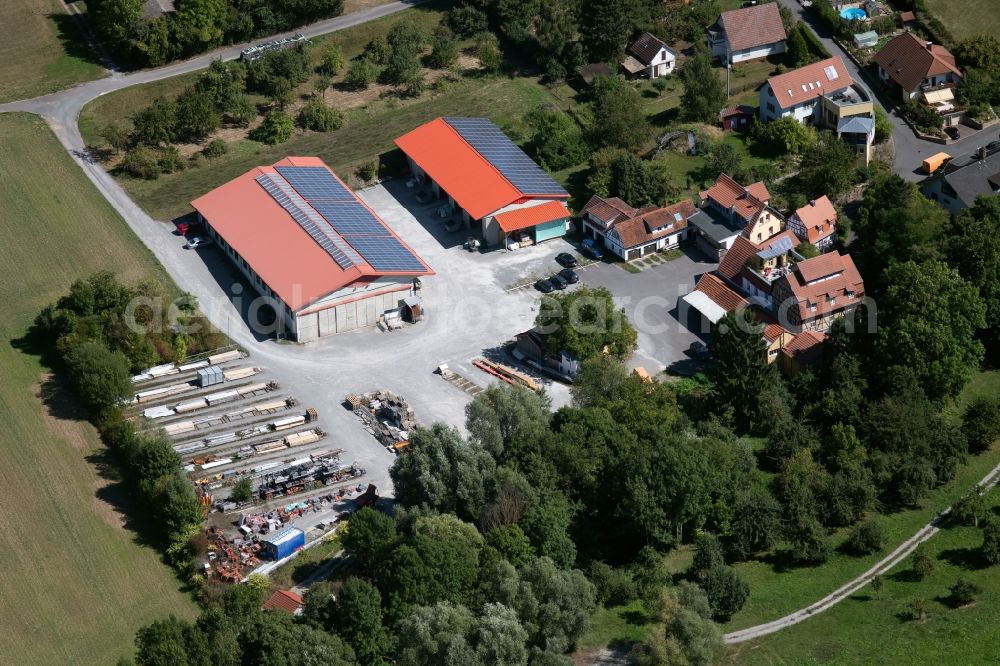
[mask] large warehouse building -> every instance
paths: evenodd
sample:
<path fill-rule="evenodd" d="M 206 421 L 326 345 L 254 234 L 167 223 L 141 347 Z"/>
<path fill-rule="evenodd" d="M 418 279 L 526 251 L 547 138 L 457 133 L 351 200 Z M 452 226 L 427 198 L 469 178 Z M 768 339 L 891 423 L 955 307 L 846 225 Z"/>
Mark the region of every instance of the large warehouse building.
<path fill-rule="evenodd" d="M 280 332 L 301 342 L 376 324 L 384 312 L 398 308 L 403 300 L 414 295 L 418 277 L 434 272 L 321 161 L 314 157 L 289 157 L 272 166 L 258 167 L 191 202 L 208 233 L 277 312 Z"/>
<path fill-rule="evenodd" d="M 443 196 L 468 224 L 480 224 L 486 245 L 506 244 L 510 240 L 524 239 L 536 243 L 563 236 L 567 230 L 569 214 L 565 204 L 570 195 L 548 175 L 487 118 L 439 118 L 413 130 L 394 141 L 407 157 L 411 171 L 418 181 L 429 185 L 437 196 Z"/>

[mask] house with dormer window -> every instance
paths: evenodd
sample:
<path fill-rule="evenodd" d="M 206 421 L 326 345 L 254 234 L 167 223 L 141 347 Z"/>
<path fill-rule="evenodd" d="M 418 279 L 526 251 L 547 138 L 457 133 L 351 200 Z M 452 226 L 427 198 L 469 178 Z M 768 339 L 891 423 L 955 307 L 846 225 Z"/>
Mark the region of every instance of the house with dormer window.
<path fill-rule="evenodd" d="M 696 243 L 700 249 L 711 257 L 721 259 L 733 244 L 735 238 L 742 235 L 755 243 L 760 243 L 785 230 L 785 220 L 777 211 L 769 206 L 770 194 L 762 181 L 746 186 L 741 185 L 726 174 L 720 174 L 715 183 L 706 190 L 699 193 L 700 208 L 704 215 L 692 219 Z"/>
<path fill-rule="evenodd" d="M 772 289 L 773 308 L 782 322 L 795 332 L 806 331 L 827 332 L 835 320 L 854 310 L 864 294 L 864 283 L 850 255 L 842 255 L 835 251 L 796 263 L 790 270 L 774 282 Z"/>
<path fill-rule="evenodd" d="M 612 226 L 605 236 L 605 246 L 625 261 L 633 260 L 657 251 L 674 248 L 687 238 L 689 220 L 700 212 L 691 201 L 684 201 L 670 206 L 641 209 L 635 216 L 618 222 Z"/>
<path fill-rule="evenodd" d="M 829 198 L 825 195 L 817 199 L 812 200 L 806 205 L 796 210 L 788 220 L 788 227 L 801 242 L 811 244 L 821 252 L 825 252 L 833 246 L 835 238 L 837 216 L 837 212 Z"/>

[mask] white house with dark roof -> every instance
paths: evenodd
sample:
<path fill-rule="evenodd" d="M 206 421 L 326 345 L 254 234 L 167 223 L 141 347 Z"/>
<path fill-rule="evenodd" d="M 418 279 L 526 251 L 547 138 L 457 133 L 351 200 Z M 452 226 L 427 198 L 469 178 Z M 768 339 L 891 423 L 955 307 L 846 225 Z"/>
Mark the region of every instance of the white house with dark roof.
<path fill-rule="evenodd" d="M 973 206 L 979 196 L 997 196 L 1000 192 L 1000 150 L 991 152 L 982 147 L 970 160 L 963 162 L 953 160 L 923 183 L 922 190 L 925 196 L 937 202 L 952 214 L 957 215 L 965 208 Z"/>
<path fill-rule="evenodd" d="M 713 57 L 733 64 L 767 57 L 785 52 L 785 42 L 787 38 L 780 15 L 777 3 L 769 3 L 723 12 L 720 16 L 708 29 L 708 44 Z"/>
<path fill-rule="evenodd" d="M 652 79 L 671 74 L 675 70 L 676 60 L 676 53 L 661 40 L 646 31 L 628 47 L 626 58 L 621 65 L 631 76 L 641 76 Z"/>

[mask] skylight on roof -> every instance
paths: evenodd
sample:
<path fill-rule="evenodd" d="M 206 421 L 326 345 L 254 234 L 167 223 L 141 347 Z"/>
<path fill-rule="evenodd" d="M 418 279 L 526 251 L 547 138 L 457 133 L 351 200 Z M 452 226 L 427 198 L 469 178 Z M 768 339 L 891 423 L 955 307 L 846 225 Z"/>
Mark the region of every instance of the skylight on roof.
<path fill-rule="evenodd" d="M 836 67 L 832 65 L 824 67 L 824 71 L 827 77 L 830 81 L 836 80 L 839 76 Z"/>

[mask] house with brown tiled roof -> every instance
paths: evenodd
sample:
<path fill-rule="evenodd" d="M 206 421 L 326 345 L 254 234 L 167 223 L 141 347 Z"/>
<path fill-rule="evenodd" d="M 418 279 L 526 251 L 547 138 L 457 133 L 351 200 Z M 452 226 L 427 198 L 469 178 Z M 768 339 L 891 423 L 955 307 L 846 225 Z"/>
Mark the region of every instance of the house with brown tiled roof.
<path fill-rule="evenodd" d="M 825 195 L 817 199 L 812 200 L 806 205 L 796 210 L 788 220 L 788 227 L 800 241 L 810 243 L 823 253 L 832 247 L 835 239 L 837 212 L 829 198 Z"/>
<path fill-rule="evenodd" d="M 787 330 L 770 314 L 762 308 L 751 303 L 716 274 L 708 273 L 700 278 L 694 290 L 681 299 L 684 304 L 700 314 L 700 324 L 695 331 L 701 333 L 711 332 L 714 325 L 730 312 L 750 309 L 761 326 L 761 336 L 764 343 L 762 350 L 767 355 L 768 363 L 777 360 L 780 349 L 791 339 L 792 334 Z"/>
<path fill-rule="evenodd" d="M 636 216 L 640 211 L 618 197 L 603 198 L 594 194 L 580 212 L 582 224 L 582 229 L 584 236 L 599 241 L 603 240 L 605 236 L 614 224 Z"/>
<path fill-rule="evenodd" d="M 724 62 L 738 63 L 784 53 L 786 36 L 777 3 L 768 3 L 724 12 L 720 16 L 708 29 L 708 44 L 713 56 Z"/>
<path fill-rule="evenodd" d="M 782 231 L 785 225 L 783 217 L 774 209 L 769 206 L 770 194 L 762 181 L 746 186 L 741 185 L 726 174 L 721 174 L 713 185 L 699 194 L 699 204 L 704 215 L 691 219 L 696 246 L 711 257 L 722 259 L 733 244 L 736 237 L 742 235 L 755 242 L 761 242 Z"/>
<path fill-rule="evenodd" d="M 794 336 L 780 351 L 779 362 L 780 369 L 785 376 L 790 378 L 795 376 L 806 367 L 817 365 L 822 359 L 827 339 L 826 334 L 813 331 L 803 331 Z"/>
<path fill-rule="evenodd" d="M 896 88 L 904 101 L 920 97 L 924 92 L 933 90 L 942 86 L 954 86 L 962 81 L 962 71 L 957 67 L 955 58 L 945 47 L 924 41 L 911 32 L 904 32 L 888 42 L 875 56 L 880 79 Z"/>
<path fill-rule="evenodd" d="M 674 248 L 687 238 L 688 230 L 688 221 L 700 212 L 690 200 L 668 206 L 646 208 L 639 211 L 631 218 L 615 222 L 605 236 L 605 246 L 622 259 L 628 261 L 662 250 Z"/>
<path fill-rule="evenodd" d="M 304 601 L 302 597 L 294 592 L 286 590 L 277 590 L 265 601 L 261 608 L 266 611 L 271 610 L 278 610 L 292 615 L 296 615 L 300 614 L 304 605 Z"/>
<path fill-rule="evenodd" d="M 797 262 L 804 258 L 794 250 L 799 241 L 791 231 L 785 230 L 761 243 L 754 243 L 743 237 L 737 238 L 730 250 L 722 260 L 717 270 L 719 275 L 743 294 L 752 302 L 768 310 L 773 307 L 772 295 L 774 282 L 788 271 Z"/>
<path fill-rule="evenodd" d="M 842 255 L 835 251 L 798 262 L 776 280 L 772 288 L 773 308 L 785 326 L 795 331 L 828 331 L 834 320 L 854 310 L 864 294 L 864 283 L 850 255 Z"/>
<path fill-rule="evenodd" d="M 676 53 L 671 49 L 664 42 L 648 32 L 644 32 L 640 37 L 629 45 L 625 59 L 621 65 L 629 75 L 652 79 L 671 74 L 674 70 L 676 63 Z"/>

